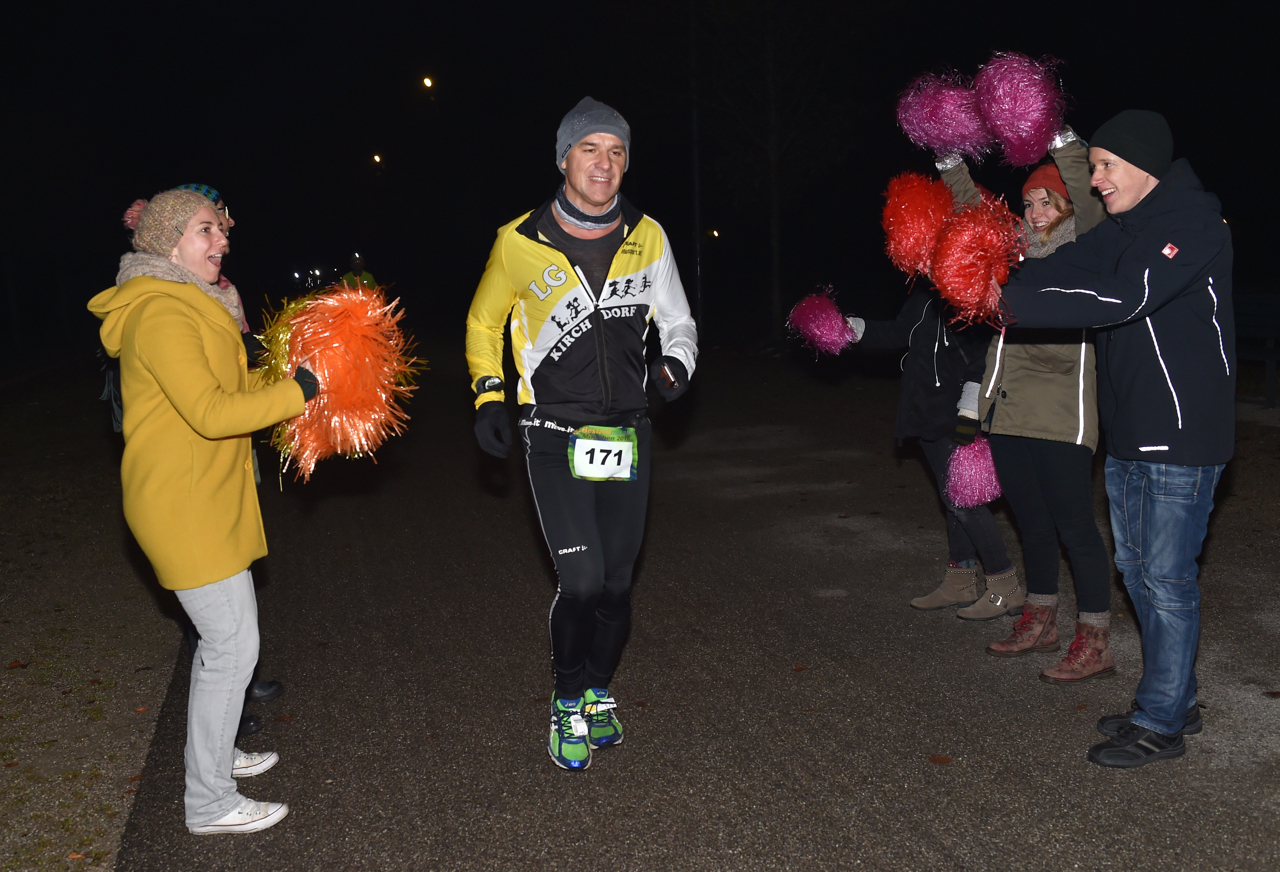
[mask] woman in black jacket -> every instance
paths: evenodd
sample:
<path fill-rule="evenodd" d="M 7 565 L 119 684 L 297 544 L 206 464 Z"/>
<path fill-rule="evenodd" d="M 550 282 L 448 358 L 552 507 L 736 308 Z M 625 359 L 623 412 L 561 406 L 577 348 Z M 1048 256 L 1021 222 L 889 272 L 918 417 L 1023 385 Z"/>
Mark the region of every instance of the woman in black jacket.
<path fill-rule="evenodd" d="M 992 331 L 981 325 L 954 331 L 947 326 L 948 314 L 937 291 L 917 286 L 894 321 L 867 321 L 849 318 L 856 340 L 863 348 L 908 348 L 901 361 L 902 377 L 895 428 L 897 440 L 917 439 L 937 482 L 946 515 L 949 559 L 942 583 L 933 593 L 911 600 L 911 606 L 925 611 L 963 605 L 956 614 L 966 620 L 990 620 L 1007 613 L 1019 614 L 1025 595 L 991 512 L 984 506 L 968 509 L 955 506 L 946 494 L 946 473 L 952 453 L 959 444 L 972 442 L 977 430 L 977 399 Z M 981 559 L 987 590 L 980 598 L 977 581 L 977 561 Z"/>

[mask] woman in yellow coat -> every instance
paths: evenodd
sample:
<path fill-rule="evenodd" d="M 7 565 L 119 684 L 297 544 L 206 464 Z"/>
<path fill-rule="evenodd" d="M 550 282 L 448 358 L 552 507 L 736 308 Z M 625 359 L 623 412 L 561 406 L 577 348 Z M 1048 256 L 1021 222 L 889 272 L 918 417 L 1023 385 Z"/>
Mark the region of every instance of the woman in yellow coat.
<path fill-rule="evenodd" d="M 300 414 L 317 389 L 315 376 L 301 367 L 295 377 L 268 386 L 247 371 L 247 356 L 241 335 L 240 299 L 216 286 L 227 245 L 212 204 L 200 194 L 174 189 L 155 196 L 141 212 L 132 242 L 136 251 L 122 256 L 117 285 L 95 296 L 88 308 L 104 321 L 99 334 L 109 355 L 120 358 L 125 448 L 122 464 L 123 506 L 126 520 L 164 587 L 173 590 L 202 637 L 193 662 L 187 721 L 185 819 L 191 833 L 252 832 L 274 825 L 289 812 L 286 804 L 253 801 L 239 794 L 233 779 L 262 773 L 279 761 L 275 752 L 248 754 L 233 747 L 242 704 L 258 655 L 257 610 L 249 564 L 268 553 L 254 484 L 249 433 Z"/>

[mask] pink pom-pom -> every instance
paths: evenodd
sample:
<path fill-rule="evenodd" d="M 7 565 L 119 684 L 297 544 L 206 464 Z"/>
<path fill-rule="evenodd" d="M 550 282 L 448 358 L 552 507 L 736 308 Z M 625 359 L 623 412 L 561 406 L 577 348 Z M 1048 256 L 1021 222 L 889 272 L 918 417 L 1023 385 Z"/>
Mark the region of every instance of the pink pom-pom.
<path fill-rule="evenodd" d="M 947 495 L 953 505 L 963 508 L 974 508 L 991 502 L 1000 496 L 1002 492 L 988 440 L 979 434 L 971 444 L 957 446 L 950 459 L 947 477 Z"/>
<path fill-rule="evenodd" d="M 978 204 L 966 207 L 949 219 L 939 234 L 929 274 L 942 296 L 957 311 L 954 321 L 998 323 L 997 313 L 1002 301 L 998 287 L 1008 281 L 1011 267 L 1026 248 L 1026 241 L 1021 232 L 1021 220 L 1009 210 L 1004 201 L 986 197 Z"/>
<path fill-rule="evenodd" d="M 953 212 L 953 202 L 950 190 L 943 182 L 931 180 L 920 174 L 907 172 L 891 179 L 885 192 L 886 202 L 882 217 L 882 225 L 886 234 L 886 251 L 896 267 L 911 275 L 928 273 L 940 230 Z"/>
<path fill-rule="evenodd" d="M 832 299 L 829 287 L 825 292 L 812 294 L 799 301 L 792 310 L 787 321 L 789 327 L 803 338 L 811 348 L 829 354 L 838 354 L 855 341 L 855 333 L 848 324 Z"/>
<path fill-rule="evenodd" d="M 143 199 L 139 199 L 134 201 L 126 211 L 123 217 L 123 222 L 126 227 L 132 231 L 137 229 L 140 215 L 147 205 L 149 200 Z"/>
<path fill-rule="evenodd" d="M 976 94 L 958 74 L 944 76 L 925 74 L 914 81 L 900 96 L 897 107 L 897 119 L 900 126 L 913 143 L 941 155 L 961 153 L 978 159 L 994 144 L 994 137 L 979 109 Z"/>
<path fill-rule="evenodd" d="M 1014 166 L 1029 166 L 1040 160 L 1046 153 L 1054 137 L 1061 130 L 1064 107 L 1064 99 L 1054 73 L 1055 59 L 1037 61 L 1019 53 L 996 53 L 975 77 L 974 86 L 980 111 L 987 124 L 1003 147 L 1006 162 Z"/>

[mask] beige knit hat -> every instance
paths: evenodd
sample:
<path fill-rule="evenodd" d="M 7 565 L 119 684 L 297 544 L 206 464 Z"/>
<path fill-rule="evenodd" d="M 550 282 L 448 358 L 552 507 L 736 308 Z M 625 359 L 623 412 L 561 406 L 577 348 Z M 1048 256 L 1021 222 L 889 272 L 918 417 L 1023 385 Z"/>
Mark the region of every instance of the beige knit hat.
<path fill-rule="evenodd" d="M 199 209 L 213 205 L 207 197 L 195 192 L 175 189 L 163 192 L 152 198 L 140 213 L 132 241 L 135 250 L 167 258 L 177 245 L 188 223 Z"/>

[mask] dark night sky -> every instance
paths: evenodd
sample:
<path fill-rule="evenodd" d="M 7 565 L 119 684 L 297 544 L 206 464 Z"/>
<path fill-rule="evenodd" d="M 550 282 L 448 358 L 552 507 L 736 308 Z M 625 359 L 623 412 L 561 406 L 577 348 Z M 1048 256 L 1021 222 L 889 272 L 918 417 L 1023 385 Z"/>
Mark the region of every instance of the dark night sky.
<path fill-rule="evenodd" d="M 692 223 L 688 5 L 660 0 L 644 4 L 430 4 L 263 4 L 251 15 L 204 4 L 127 5 L 85 13 L 62 10 L 6 13 L 7 48 L 6 291 L 4 342 L 9 368 L 30 369 L 58 350 L 47 327 L 66 337 L 74 354 L 93 346 L 95 323 L 82 304 L 112 281 L 127 239 L 118 217 L 132 200 L 190 180 L 220 187 L 237 221 L 226 269 L 253 310 L 288 293 L 294 269 L 342 266 L 356 248 L 405 301 L 411 329 L 422 335 L 458 332 L 497 227 L 549 197 L 560 178 L 552 163 L 558 118 L 586 93 L 614 105 L 633 125 L 632 167 L 622 190 L 665 225 L 691 286 Z M 784 224 L 785 293 L 794 300 L 820 283 L 834 283 L 843 307 L 883 316 L 895 311 L 904 285 L 882 254 L 879 196 L 890 176 L 907 169 L 931 170 L 931 157 L 913 148 L 893 123 L 896 94 L 918 73 L 950 67 L 972 74 L 994 49 L 1055 56 L 1071 103 L 1066 119 L 1085 135 L 1121 108 L 1151 108 L 1165 113 L 1174 129 L 1176 155 L 1189 158 L 1208 189 L 1220 195 L 1235 237 L 1237 290 L 1268 289 L 1261 267 L 1263 200 L 1250 185 L 1277 143 L 1274 100 L 1260 100 L 1261 52 L 1275 37 L 1233 3 L 1202 4 L 1194 21 L 1128 4 L 1078 4 L 1079 16 L 1067 21 L 1058 2 L 1036 16 L 1024 4 L 902 4 L 868 13 L 844 3 L 804 4 L 803 22 L 781 12 L 776 27 L 804 52 L 829 60 L 821 81 L 805 84 L 824 95 L 836 137 L 800 138 L 792 158 L 810 170 L 807 184 L 790 186 Z M 700 116 L 703 225 L 722 234 L 704 253 L 705 334 L 717 342 L 766 333 L 767 225 L 760 191 L 748 183 L 722 118 L 709 108 Z M 714 14 L 700 18 L 700 58 L 731 57 L 737 46 Z M 990 160 L 974 173 L 990 188 L 1017 198 L 1022 175 Z M 438 82 L 431 93 L 420 85 L 425 74 Z"/>

